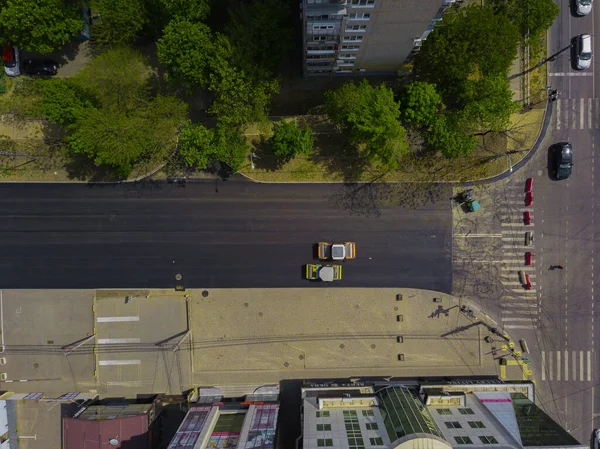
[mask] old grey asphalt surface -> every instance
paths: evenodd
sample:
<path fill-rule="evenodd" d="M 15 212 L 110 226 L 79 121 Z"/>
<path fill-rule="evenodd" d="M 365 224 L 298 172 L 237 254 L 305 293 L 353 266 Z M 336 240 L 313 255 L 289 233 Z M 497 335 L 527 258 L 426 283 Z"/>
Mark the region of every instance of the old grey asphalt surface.
<path fill-rule="evenodd" d="M 372 200 L 360 200 L 342 185 L 268 185 L 230 180 L 189 183 L 184 187 L 163 183 L 145 183 L 133 185 L 5 184 L 0 186 L 0 288 L 150 288 L 184 286 L 188 288 L 243 287 L 305 287 L 324 284 L 303 280 L 302 266 L 313 261 L 313 244 L 319 241 L 356 241 L 358 258 L 344 263 L 344 279 L 335 287 L 411 287 L 449 292 L 451 285 L 451 217 L 449 200 L 415 209 L 390 207 L 374 210 Z"/>
<path fill-rule="evenodd" d="M 531 324 L 530 329 L 512 332 L 514 337 L 525 337 L 529 343 L 537 380 L 536 395 L 539 403 L 583 444 L 591 444 L 592 430 L 600 425 L 600 389 L 598 385 L 600 365 L 598 355 L 598 317 L 599 309 L 595 295 L 595 281 L 600 273 L 594 255 L 598 253 L 598 222 L 596 216 L 600 187 L 594 178 L 600 163 L 595 154 L 595 145 L 598 140 L 600 120 L 600 104 L 596 94 L 599 86 L 597 80 L 599 37 L 594 34 L 594 19 L 598 19 L 600 11 L 595 4 L 591 16 L 580 18 L 574 17 L 565 1 L 549 35 L 549 54 L 553 54 L 568 46 L 572 37 L 581 33 L 593 34 L 594 58 L 590 69 L 579 73 L 572 69 L 569 51 L 563 52 L 548 66 L 549 86 L 560 91 L 560 98 L 553 106 L 553 115 L 544 144 L 523 170 L 523 176 L 534 177 L 535 256 L 538 297 L 540 314 Z M 548 148 L 552 143 L 569 140 L 574 146 L 574 164 L 572 177 L 562 181 L 552 180 L 548 172 Z M 565 270 L 549 270 L 550 265 L 564 264 Z"/>

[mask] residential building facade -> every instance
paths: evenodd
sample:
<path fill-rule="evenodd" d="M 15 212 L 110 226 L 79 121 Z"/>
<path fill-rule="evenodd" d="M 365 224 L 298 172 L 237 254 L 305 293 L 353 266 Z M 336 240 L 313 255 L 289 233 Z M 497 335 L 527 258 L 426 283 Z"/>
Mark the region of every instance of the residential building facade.
<path fill-rule="evenodd" d="M 404 64 L 409 62 L 446 11 L 456 0 L 302 0 L 302 8 L 304 51 L 304 76 L 371 75 L 393 74 Z"/>

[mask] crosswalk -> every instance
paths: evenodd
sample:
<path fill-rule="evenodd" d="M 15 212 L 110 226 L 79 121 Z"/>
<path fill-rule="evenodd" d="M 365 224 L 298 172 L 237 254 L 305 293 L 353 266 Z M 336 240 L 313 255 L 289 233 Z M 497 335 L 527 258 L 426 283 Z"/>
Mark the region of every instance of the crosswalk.
<path fill-rule="evenodd" d="M 541 351 L 542 360 L 541 375 L 541 381 L 592 381 L 593 377 L 593 369 L 595 360 L 593 351 L 573 350 L 566 350 L 562 351 Z"/>
<path fill-rule="evenodd" d="M 503 286 L 503 293 L 501 301 L 501 324 L 504 329 L 530 329 L 537 326 L 540 309 L 537 297 L 535 266 L 535 258 L 532 266 L 525 266 L 525 253 L 529 251 L 533 252 L 533 246 L 526 246 L 525 235 L 528 230 L 534 237 L 535 221 L 535 208 L 525 206 L 524 181 L 504 186 L 507 206 L 501 217 L 502 253 L 501 282 Z M 528 275 L 531 281 L 531 289 L 526 291 L 519 277 L 519 270 Z M 527 209 L 531 215 L 531 225 L 524 225 L 524 213 Z"/>
<path fill-rule="evenodd" d="M 556 108 L 552 118 L 552 127 L 557 130 L 566 129 L 600 129 L 600 99 L 596 98 L 561 98 L 556 101 Z"/>

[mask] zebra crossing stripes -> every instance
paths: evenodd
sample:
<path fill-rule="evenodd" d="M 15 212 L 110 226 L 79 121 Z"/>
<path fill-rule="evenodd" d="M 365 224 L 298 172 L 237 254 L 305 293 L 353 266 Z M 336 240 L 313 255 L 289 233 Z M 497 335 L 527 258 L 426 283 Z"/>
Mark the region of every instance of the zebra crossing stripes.
<path fill-rule="evenodd" d="M 525 206 L 524 181 L 505 186 L 506 208 L 501 218 L 501 246 L 503 263 L 500 270 L 500 279 L 503 289 L 503 293 L 501 301 L 501 324 L 504 329 L 531 329 L 537 326 L 540 312 L 537 296 L 535 266 L 525 266 L 525 253 L 534 249 L 530 246 L 525 245 L 525 231 L 533 231 L 535 227 L 535 217 L 534 208 Z M 531 289 L 526 291 L 519 277 L 519 271 L 522 271 L 529 276 L 531 283 Z M 531 225 L 524 225 L 524 214 L 526 210 L 530 212 L 532 220 Z"/>
<path fill-rule="evenodd" d="M 556 108 L 552 123 L 555 130 L 568 129 L 600 129 L 600 99 L 596 98 L 561 98 L 556 101 Z"/>
<path fill-rule="evenodd" d="M 585 381 L 590 382 L 593 378 L 593 370 L 594 354 L 592 351 L 574 350 L 565 350 L 563 351 L 542 351 L 541 354 L 542 367 L 541 372 L 542 381 Z"/>

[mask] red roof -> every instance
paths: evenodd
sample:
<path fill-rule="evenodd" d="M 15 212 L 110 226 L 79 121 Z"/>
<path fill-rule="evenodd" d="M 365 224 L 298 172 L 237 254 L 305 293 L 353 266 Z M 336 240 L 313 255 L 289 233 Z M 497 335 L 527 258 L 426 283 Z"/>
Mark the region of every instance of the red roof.
<path fill-rule="evenodd" d="M 134 449 L 149 449 L 148 436 L 148 414 L 135 416 L 120 418 L 109 420 L 92 420 L 72 418 L 67 417 L 63 418 L 63 449 L 117 449 L 121 448 Z M 110 444 L 111 440 L 115 440 L 116 445 Z"/>

